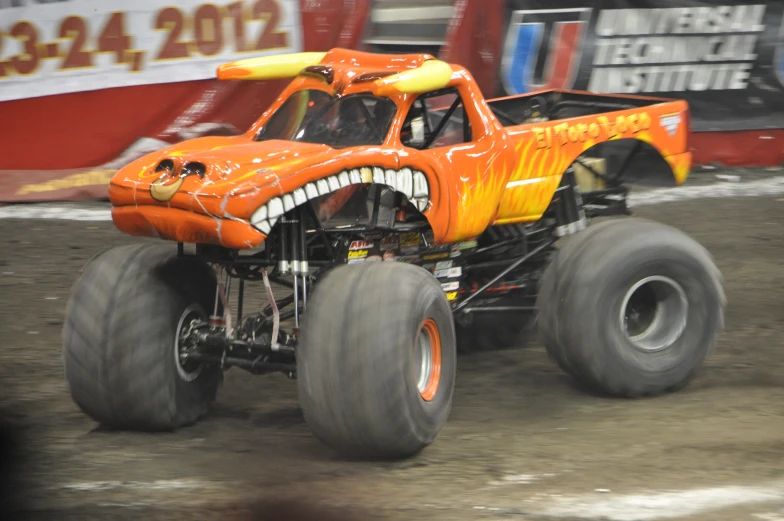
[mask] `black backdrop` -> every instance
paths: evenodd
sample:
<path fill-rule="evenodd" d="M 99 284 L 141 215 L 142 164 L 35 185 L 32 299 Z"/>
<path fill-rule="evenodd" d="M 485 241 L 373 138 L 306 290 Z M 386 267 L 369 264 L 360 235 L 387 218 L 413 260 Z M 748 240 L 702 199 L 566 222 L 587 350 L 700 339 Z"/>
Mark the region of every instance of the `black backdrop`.
<path fill-rule="evenodd" d="M 507 94 L 521 93 L 545 86 L 607 93 L 636 94 L 688 100 L 692 113 L 692 129 L 696 131 L 741 130 L 784 128 L 784 0 L 733 1 L 697 0 L 512 0 L 507 2 L 508 22 L 503 37 L 503 63 L 501 67 L 501 89 Z"/>

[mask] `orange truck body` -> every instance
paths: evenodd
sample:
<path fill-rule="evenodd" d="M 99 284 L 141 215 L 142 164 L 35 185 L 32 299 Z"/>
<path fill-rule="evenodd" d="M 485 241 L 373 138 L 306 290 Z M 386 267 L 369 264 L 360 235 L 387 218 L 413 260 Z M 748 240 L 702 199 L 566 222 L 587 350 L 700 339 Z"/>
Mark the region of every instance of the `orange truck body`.
<path fill-rule="evenodd" d="M 319 66 L 330 68 L 330 82 L 312 75 L 292 73 L 293 81 L 245 134 L 229 137 L 206 137 L 178 143 L 131 162 L 113 177 L 109 191 L 115 227 L 131 235 L 156 237 L 186 243 L 212 244 L 234 249 L 258 248 L 267 237 L 263 230 L 251 224 L 251 218 L 263 205 L 291 207 L 326 191 L 334 207 L 340 205 L 358 184 L 374 183 L 411 186 L 411 176 L 426 179 L 427 199 L 422 210 L 432 229 L 434 241 L 439 245 L 476 238 L 490 225 L 537 221 L 548 207 L 565 171 L 576 159 L 598 143 L 621 139 L 638 139 L 655 147 L 671 166 L 676 185 L 687 178 L 692 162 L 688 147 L 689 106 L 683 101 L 636 97 L 612 96 L 619 101 L 638 101 L 634 108 L 548 121 L 508 126 L 503 126 L 488 104 L 501 100 L 485 100 L 467 69 L 451 64 L 445 87 L 455 87 L 462 99 L 473 137 L 469 142 L 420 150 L 404 146 L 400 136 L 405 117 L 418 94 L 398 91 L 394 83 L 386 82 L 390 75 L 416 70 L 435 59 L 428 55 L 380 55 L 333 48 L 319 60 Z M 309 88 L 340 96 L 364 92 L 390 98 L 398 108 L 382 145 L 335 148 L 325 145 L 280 140 L 258 141 L 254 138 L 279 107 L 296 91 Z M 230 64 L 219 70 L 219 78 L 242 79 L 243 67 Z M 182 175 L 182 168 L 191 161 L 207 166 L 201 175 Z M 168 158 L 173 168 L 162 173 L 155 167 Z M 671 125 L 672 117 L 685 124 Z"/>

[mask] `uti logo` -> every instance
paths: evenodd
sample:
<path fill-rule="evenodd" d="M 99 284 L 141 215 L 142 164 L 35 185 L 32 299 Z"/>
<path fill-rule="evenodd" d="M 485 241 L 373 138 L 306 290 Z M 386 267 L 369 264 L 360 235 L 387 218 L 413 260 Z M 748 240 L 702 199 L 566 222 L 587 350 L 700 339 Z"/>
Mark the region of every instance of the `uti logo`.
<path fill-rule="evenodd" d="M 569 89 L 573 85 L 582 54 L 582 44 L 586 34 L 592 10 L 591 8 L 570 8 L 566 9 L 532 10 L 513 11 L 504 47 L 501 69 L 502 80 L 508 95 L 522 94 L 537 90 L 556 88 Z"/>

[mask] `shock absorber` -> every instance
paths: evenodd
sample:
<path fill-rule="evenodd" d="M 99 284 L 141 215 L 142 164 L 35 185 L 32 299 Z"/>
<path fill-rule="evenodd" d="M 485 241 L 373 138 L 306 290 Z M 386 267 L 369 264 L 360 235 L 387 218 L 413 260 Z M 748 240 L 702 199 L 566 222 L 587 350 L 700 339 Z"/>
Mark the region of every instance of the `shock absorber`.
<path fill-rule="evenodd" d="M 286 226 L 285 217 L 281 219 L 279 233 L 279 255 L 278 270 L 281 275 L 288 274 L 290 267 L 288 259 L 288 227 Z"/>
<path fill-rule="evenodd" d="M 301 219 L 300 211 L 298 208 L 294 210 L 292 217 L 287 222 L 287 228 L 291 234 L 290 240 L 291 256 L 291 270 L 293 279 L 293 283 L 295 323 L 295 327 L 299 328 L 299 288 L 300 260 L 298 231 Z"/>
<path fill-rule="evenodd" d="M 298 208 L 299 231 L 300 247 L 300 254 L 301 258 L 299 263 L 300 273 L 302 277 L 302 294 L 303 310 L 305 310 L 307 306 L 307 279 L 309 271 L 308 258 L 306 240 L 306 235 L 305 216 L 300 206 Z"/>
<path fill-rule="evenodd" d="M 581 231 L 587 227 L 587 221 L 582 203 L 582 199 L 579 192 L 579 187 L 576 186 L 576 179 L 573 168 L 571 166 L 564 174 L 560 185 L 556 192 L 558 199 L 555 203 L 556 224 L 555 234 L 559 237 L 572 234 Z"/>

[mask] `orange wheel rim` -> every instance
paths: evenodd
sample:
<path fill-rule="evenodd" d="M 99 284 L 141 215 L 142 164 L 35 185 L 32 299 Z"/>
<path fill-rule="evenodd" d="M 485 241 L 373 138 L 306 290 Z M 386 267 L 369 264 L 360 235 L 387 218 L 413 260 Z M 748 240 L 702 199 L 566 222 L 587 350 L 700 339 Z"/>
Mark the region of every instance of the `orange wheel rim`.
<path fill-rule="evenodd" d="M 440 384 L 441 366 L 441 344 L 439 331 L 434 319 L 427 318 L 422 324 L 418 338 L 417 351 L 419 355 L 418 363 L 419 373 L 417 387 L 422 398 L 426 401 L 431 401 L 436 395 Z"/>

